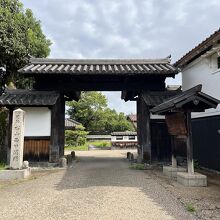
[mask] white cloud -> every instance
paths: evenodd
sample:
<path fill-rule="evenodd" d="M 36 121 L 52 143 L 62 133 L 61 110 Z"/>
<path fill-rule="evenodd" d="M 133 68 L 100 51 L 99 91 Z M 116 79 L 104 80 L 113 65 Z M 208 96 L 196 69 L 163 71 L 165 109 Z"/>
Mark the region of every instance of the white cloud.
<path fill-rule="evenodd" d="M 198 1 L 184 0 L 179 1 L 173 0 L 98 0 L 36 0 L 21 0 L 24 4 L 24 6 L 32 9 L 36 17 L 41 20 L 44 32 L 54 42 L 50 56 L 58 58 L 144 58 L 165 57 L 171 54 L 174 62 L 213 32 L 219 28 L 220 12 L 220 0 L 202 0 Z M 181 82 L 180 77 L 172 82 L 169 78 L 168 82 L 175 84 Z M 111 98 L 112 102 L 116 102 Z"/>

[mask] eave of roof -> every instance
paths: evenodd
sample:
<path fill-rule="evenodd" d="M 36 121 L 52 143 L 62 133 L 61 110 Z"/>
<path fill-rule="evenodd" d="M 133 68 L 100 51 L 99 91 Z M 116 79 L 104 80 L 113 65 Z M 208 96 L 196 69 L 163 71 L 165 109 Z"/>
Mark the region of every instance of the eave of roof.
<path fill-rule="evenodd" d="M 195 47 L 184 55 L 184 56 L 177 61 L 175 62 L 174 66 L 181 68 L 183 68 L 183 67 L 191 62 L 204 53 L 208 50 L 212 48 L 212 46 L 220 41 L 220 28 L 212 34 L 207 38 Z"/>
<path fill-rule="evenodd" d="M 176 96 L 176 95 L 181 93 L 181 90 L 176 90 L 178 91 L 173 90 L 175 91 L 165 91 L 159 92 L 161 91 L 156 92 L 154 91 L 148 92 L 144 92 L 143 95 L 142 95 L 145 102 L 148 106 L 153 107 L 154 107 L 175 96 Z"/>
<path fill-rule="evenodd" d="M 128 119 L 133 122 L 136 122 L 137 120 L 137 115 L 135 114 L 130 114 L 132 115 L 128 115 L 127 118 Z"/>
<path fill-rule="evenodd" d="M 85 75 L 90 74 L 88 75 L 97 74 L 123 75 L 142 74 L 156 74 L 171 75 L 173 76 L 178 73 L 178 69 L 170 64 L 170 58 L 158 59 L 62 59 L 32 58 L 26 66 L 17 71 L 27 76 L 32 76 L 44 74 L 57 74 L 80 75 L 84 74 Z"/>
<path fill-rule="evenodd" d="M 80 125 L 82 124 L 72 119 L 68 118 L 66 118 L 65 121 L 65 126 L 72 127 L 74 127 L 78 125 Z"/>
<path fill-rule="evenodd" d="M 59 94 L 53 91 L 40 91 L 20 90 L 6 90 L 6 92 L 2 95 L 0 97 L 0 106 L 46 106 L 52 106 L 56 104 L 58 97 L 59 99 Z"/>
<path fill-rule="evenodd" d="M 135 135 L 133 136 L 137 135 L 137 132 L 125 131 L 127 132 L 113 132 L 112 131 L 111 136 L 124 136 Z"/>
<path fill-rule="evenodd" d="M 195 110 L 197 107 L 198 106 L 198 109 L 200 112 L 201 108 L 200 106 L 199 108 L 198 103 L 202 103 L 205 104 L 202 106 L 203 110 L 210 108 L 216 108 L 217 106 L 220 102 L 220 100 L 214 98 L 202 92 L 201 93 L 202 85 L 198 85 L 194 87 L 179 94 L 174 97 L 169 99 L 161 104 L 155 107 L 150 110 L 153 114 L 164 114 L 174 111 L 172 112 L 178 111 L 185 105 L 192 103 L 195 105 L 194 109 L 191 111 L 195 111 Z"/>

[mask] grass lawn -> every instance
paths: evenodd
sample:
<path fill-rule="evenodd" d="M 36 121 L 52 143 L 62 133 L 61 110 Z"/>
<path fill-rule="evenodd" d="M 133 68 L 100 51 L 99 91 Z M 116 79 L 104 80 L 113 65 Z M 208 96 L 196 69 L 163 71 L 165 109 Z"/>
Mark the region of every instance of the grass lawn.
<path fill-rule="evenodd" d="M 81 146 L 66 146 L 65 149 L 68 150 L 80 151 L 84 151 L 88 150 L 88 146 L 91 145 L 95 146 L 96 147 L 100 147 L 98 148 L 104 147 L 111 146 L 111 142 L 107 141 L 90 141 L 86 142 L 86 144 Z"/>
<path fill-rule="evenodd" d="M 110 147 L 111 146 L 111 142 L 109 141 L 90 141 L 89 143 L 88 141 L 88 146 L 90 144 L 96 147 L 101 147 L 99 148 L 104 147 Z"/>
<path fill-rule="evenodd" d="M 88 149 L 88 145 L 86 144 L 87 145 L 77 146 L 65 146 L 65 150 L 80 151 L 87 151 Z"/>

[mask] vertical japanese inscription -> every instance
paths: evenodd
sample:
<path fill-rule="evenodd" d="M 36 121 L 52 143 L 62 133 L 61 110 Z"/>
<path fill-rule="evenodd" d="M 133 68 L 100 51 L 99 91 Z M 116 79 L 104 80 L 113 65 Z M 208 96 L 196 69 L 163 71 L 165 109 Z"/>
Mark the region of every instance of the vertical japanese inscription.
<path fill-rule="evenodd" d="M 23 160 L 23 154 L 24 136 L 24 121 L 25 113 L 22 109 L 18 109 L 13 112 L 12 131 L 11 149 L 10 166 L 11 169 L 20 169 L 22 168 Z"/>

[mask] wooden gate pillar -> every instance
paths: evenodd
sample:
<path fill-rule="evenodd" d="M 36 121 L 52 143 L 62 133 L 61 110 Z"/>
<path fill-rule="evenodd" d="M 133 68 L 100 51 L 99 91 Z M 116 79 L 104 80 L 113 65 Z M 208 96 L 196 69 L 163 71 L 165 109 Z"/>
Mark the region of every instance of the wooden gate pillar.
<path fill-rule="evenodd" d="M 138 147 L 138 162 L 142 162 L 143 157 L 142 156 L 142 142 L 141 127 L 142 127 L 141 124 L 142 124 L 141 117 L 141 102 L 139 97 L 136 102 L 137 108 L 136 106 L 137 112 L 137 131 Z"/>
<path fill-rule="evenodd" d="M 59 137 L 60 145 L 60 157 L 64 156 L 64 152 L 65 138 L 65 103 L 64 96 L 62 96 L 61 99 L 61 110 L 59 118 L 60 120 L 60 139 Z"/>
<path fill-rule="evenodd" d="M 141 96 L 142 95 L 140 95 L 137 101 L 137 132 L 139 140 L 138 141 L 141 151 L 141 157 L 142 161 L 147 162 L 151 162 L 151 134 L 150 117 L 150 113 L 149 108 L 146 104 Z"/>
<path fill-rule="evenodd" d="M 64 151 L 65 125 L 65 104 L 64 97 L 65 96 L 61 95 L 60 96 L 56 103 L 52 108 L 51 113 L 51 134 L 50 145 L 49 158 L 49 162 L 53 163 L 57 163 L 58 162 L 60 157 L 64 155 Z"/>

